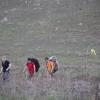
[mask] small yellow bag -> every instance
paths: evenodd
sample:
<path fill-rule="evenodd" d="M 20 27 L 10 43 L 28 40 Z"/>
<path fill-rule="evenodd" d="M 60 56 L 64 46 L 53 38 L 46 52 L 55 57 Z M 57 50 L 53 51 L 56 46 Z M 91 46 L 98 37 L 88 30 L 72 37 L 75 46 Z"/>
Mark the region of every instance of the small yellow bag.
<path fill-rule="evenodd" d="M 93 49 L 91 49 L 91 53 L 95 56 L 97 56 L 96 51 Z"/>

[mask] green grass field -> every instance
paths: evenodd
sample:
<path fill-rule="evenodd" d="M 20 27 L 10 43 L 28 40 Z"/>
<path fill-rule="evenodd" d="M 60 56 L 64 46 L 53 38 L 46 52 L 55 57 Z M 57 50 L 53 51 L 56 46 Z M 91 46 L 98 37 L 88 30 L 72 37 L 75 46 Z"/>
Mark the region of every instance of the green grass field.
<path fill-rule="evenodd" d="M 53 55 L 57 56 L 60 65 L 60 69 L 56 76 L 55 75 L 56 79 L 58 75 L 60 81 L 62 81 L 65 76 L 68 75 L 72 78 L 79 77 L 83 77 L 81 76 L 88 77 L 87 73 L 91 76 L 96 77 L 100 77 L 100 67 L 99 69 L 100 62 L 99 57 L 100 59 L 100 21 L 99 23 L 100 17 L 100 1 L 98 0 L 82 0 L 84 1 L 78 0 L 25 0 L 12 0 L 6 1 L 8 0 L 3 0 L 0 4 L 0 55 L 2 58 L 2 55 L 6 55 L 8 60 L 11 61 L 12 65 L 11 72 L 11 78 L 16 79 L 12 84 L 13 88 L 17 87 L 23 89 L 21 90 L 19 89 L 21 97 L 19 100 L 32 100 L 31 95 L 32 92 L 30 88 L 28 94 L 27 92 L 25 96 L 24 89 L 26 87 L 27 90 L 28 88 L 28 84 L 24 87 L 20 87 L 19 83 L 17 83 L 17 81 L 21 82 L 21 86 L 26 84 L 21 81 L 23 80 L 26 82 L 24 77 L 26 76 L 22 74 L 22 68 L 23 70 L 25 64 L 28 57 L 34 57 L 38 59 L 39 59 L 41 66 L 38 77 L 41 81 L 40 80 L 40 84 L 42 81 L 39 77 L 43 77 L 44 82 L 45 80 L 46 74 L 45 63 L 44 59 L 46 56 L 49 57 Z M 62 89 L 54 93 L 55 96 L 53 98 L 52 93 L 48 93 L 46 94 L 47 98 L 45 97 L 40 100 L 46 100 L 80 100 L 78 96 L 77 95 L 76 99 L 74 97 L 70 99 L 70 94 L 67 95 L 69 96 L 65 96 L 66 92 Z M 11 96 L 10 100 L 18 100 L 17 98 L 18 93 L 17 92 L 14 98 L 13 97 L 13 90 L 11 91 L 9 86 L 8 84 L 6 90 L 11 92 L 6 93 L 1 92 L 0 95 L 1 96 L 0 100 L 8 100 L 6 94 L 11 95 Z M 91 53 L 90 49 L 95 49 L 97 53 L 97 57 L 94 57 Z M 43 94 L 39 93 L 38 97 L 34 97 L 34 100 L 39 100 Z M 83 98 L 83 100 L 91 100 L 91 97 L 87 98 Z M 57 80 L 58 84 L 57 88 L 62 83 Z M 13 86 L 14 82 L 16 82 L 16 86 Z M 53 91 L 53 86 L 50 91 L 50 92 Z M 45 96 L 45 91 L 49 91 L 48 90 L 44 90 L 44 94 Z M 61 85 L 62 87 L 63 88 L 67 83 L 65 85 Z M 47 96 L 51 94 L 51 97 Z M 88 47 L 89 45 L 90 45 L 89 50 Z M 88 49 L 88 53 L 87 54 L 87 49 Z M 37 75 L 35 75 L 36 79 Z M 60 98 L 58 97 L 62 97 L 62 99 Z M 18 92 L 17 89 L 15 90 Z M 6 18 L 7 20 L 4 19 Z M 61 93 L 58 92 L 60 91 Z M 75 95 L 74 93 L 73 96 Z M 24 96 L 25 98 L 22 97 Z"/>

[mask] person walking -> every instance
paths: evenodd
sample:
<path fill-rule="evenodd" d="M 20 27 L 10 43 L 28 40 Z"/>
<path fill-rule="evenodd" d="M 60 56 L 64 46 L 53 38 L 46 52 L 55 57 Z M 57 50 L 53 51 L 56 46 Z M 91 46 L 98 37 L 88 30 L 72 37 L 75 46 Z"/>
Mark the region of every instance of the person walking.
<path fill-rule="evenodd" d="M 35 66 L 34 61 L 33 63 L 29 57 L 25 67 L 23 71 L 24 73 L 26 70 L 27 68 L 29 72 L 29 79 L 31 79 L 34 74 L 35 70 Z"/>
<path fill-rule="evenodd" d="M 6 56 L 2 56 L 2 63 L 1 72 L 0 73 L 2 73 L 3 80 L 7 80 L 8 79 L 8 75 L 10 71 L 11 64 L 7 59 L 6 61 Z"/>
<path fill-rule="evenodd" d="M 50 80 L 52 79 L 52 75 L 53 67 L 53 62 L 50 61 L 48 57 L 45 58 L 46 66 L 47 70 L 49 74 Z"/>
<path fill-rule="evenodd" d="M 53 66 L 52 74 L 54 74 L 57 70 L 58 72 L 59 67 L 59 64 L 57 58 L 54 56 L 52 56 L 48 59 L 53 62 L 54 68 Z"/>

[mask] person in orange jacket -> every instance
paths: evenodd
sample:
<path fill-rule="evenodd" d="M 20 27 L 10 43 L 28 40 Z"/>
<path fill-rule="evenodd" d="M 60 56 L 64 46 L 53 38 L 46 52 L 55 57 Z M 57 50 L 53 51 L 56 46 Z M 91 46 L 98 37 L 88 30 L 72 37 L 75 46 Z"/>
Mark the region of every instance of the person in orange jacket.
<path fill-rule="evenodd" d="M 52 60 L 51 62 L 47 56 L 45 59 L 47 71 L 48 71 L 50 79 L 52 78 L 52 74 L 53 68 L 54 66 Z"/>

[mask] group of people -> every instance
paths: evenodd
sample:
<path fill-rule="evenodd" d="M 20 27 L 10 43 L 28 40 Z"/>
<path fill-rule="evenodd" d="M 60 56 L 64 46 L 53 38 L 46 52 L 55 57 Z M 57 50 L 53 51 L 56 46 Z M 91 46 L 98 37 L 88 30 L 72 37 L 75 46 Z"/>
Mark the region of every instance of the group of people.
<path fill-rule="evenodd" d="M 45 58 L 46 66 L 47 72 L 48 70 L 49 78 L 52 79 L 54 73 L 58 70 L 59 66 L 57 59 L 55 56 L 53 56 L 49 58 L 47 57 Z M 28 69 L 29 73 L 29 78 L 30 80 L 36 71 L 37 73 L 40 67 L 39 61 L 37 59 L 33 58 L 28 58 L 26 65 L 24 68 L 23 72 L 27 71 L 25 70 Z M 6 56 L 2 56 L 2 66 L 1 64 L 2 68 L 1 66 L 1 72 L 0 73 L 2 73 L 2 76 L 4 81 L 8 79 L 8 75 L 10 71 L 11 64 L 6 58 Z"/>

